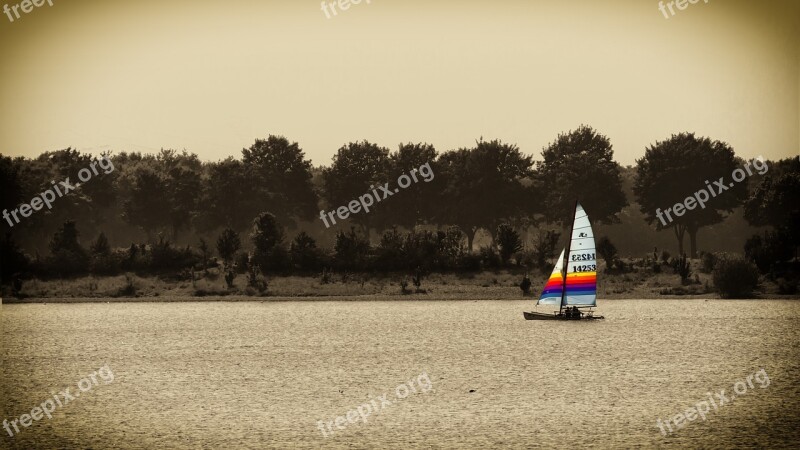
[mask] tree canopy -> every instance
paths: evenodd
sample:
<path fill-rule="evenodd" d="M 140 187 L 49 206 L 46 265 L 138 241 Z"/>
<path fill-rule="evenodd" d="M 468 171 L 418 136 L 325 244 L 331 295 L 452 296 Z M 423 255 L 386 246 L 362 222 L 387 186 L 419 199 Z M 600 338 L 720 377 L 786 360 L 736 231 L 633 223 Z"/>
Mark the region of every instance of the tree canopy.
<path fill-rule="evenodd" d="M 507 144 L 498 140 L 486 141 L 480 139 L 474 148 L 466 148 L 444 153 L 439 160 L 441 192 L 442 201 L 436 218 L 438 222 L 457 226 L 466 234 L 468 241 L 468 251 L 472 251 L 472 246 L 476 232 L 481 228 L 494 236 L 498 225 L 505 220 L 525 215 L 533 211 L 535 204 L 530 197 L 528 188 L 523 184 L 523 180 L 532 178 L 532 157 L 521 153 L 517 145 Z"/>
<path fill-rule="evenodd" d="M 486 235 L 502 249 L 516 249 L 516 244 L 503 246 L 497 231 L 502 228 L 503 240 L 518 233 L 524 251 L 538 248 L 527 227 L 536 226 L 539 236 L 556 224 L 568 224 L 575 199 L 580 200 L 593 220 L 610 224 L 625 219 L 623 230 L 635 230 L 635 243 L 619 240 L 620 227 L 602 229 L 614 238 L 621 254 L 655 236 L 647 234 L 645 221 L 659 230 L 672 228 L 678 237 L 679 252 L 683 253 L 683 235 L 688 231 L 696 252 L 696 233 L 703 227 L 719 223 L 747 197 L 747 180 L 729 185 L 732 170 L 744 167 L 728 144 L 684 132 L 648 147 L 634 170 L 617 165 L 609 138 L 583 124 L 578 129 L 560 134 L 544 148 L 539 162 L 512 143 L 481 138 L 471 146 L 440 152 L 430 143 L 401 143 L 392 149 L 367 141 L 350 142 L 339 148 L 328 166 L 313 167 L 300 146 L 285 137 L 270 135 L 242 150 L 241 156 L 206 162 L 188 151 L 162 150 L 151 155 L 137 152 L 109 154 L 116 170 L 99 174 L 18 225 L 4 229 L 30 254 L 47 252 L 49 239 L 67 222 L 74 222 L 86 249 L 102 231 L 112 249 L 145 242 L 156 246 L 160 236 L 169 235 L 175 244 L 196 243 L 200 236 L 214 243 L 225 229 L 240 236 L 252 231 L 254 220 L 264 211 L 274 214 L 275 228 L 287 236 L 285 258 L 313 261 L 317 252 L 333 248 L 339 232 L 352 241 L 350 226 L 355 226 L 360 238 L 377 242 L 393 226 L 415 234 L 415 245 L 387 238 L 384 248 L 387 255 L 401 247 L 406 256 L 426 253 L 443 232 L 467 252 Z M 0 176 L 2 208 L 12 210 L 68 176 L 72 181 L 96 157 L 69 147 L 30 158 L 0 156 Z M 800 162 L 794 159 L 771 164 L 768 173 L 747 179 L 755 187 L 744 207 L 745 216 L 753 226 L 768 225 L 797 233 Z M 428 164 L 430 177 L 415 173 L 418 180 L 384 201 L 374 203 L 368 213 L 357 213 L 327 229 L 319 219 L 318 212 L 343 206 L 387 182 L 394 188 L 400 175 L 409 174 Z M 716 181 L 723 176 L 727 189 L 693 210 L 664 224 L 654 215 L 658 209 L 663 211 Z M 302 231 L 319 246 L 318 250 L 305 238 L 295 241 L 293 255 L 288 253 L 289 242 Z M 634 209 L 626 208 L 625 191 L 636 200 L 645 220 Z M 256 243 L 242 238 L 242 250 L 251 251 Z M 736 215 L 737 233 L 748 226 Z"/>
<path fill-rule="evenodd" d="M 795 158 L 780 161 L 774 164 L 771 170 L 757 186 L 744 204 L 745 217 L 751 225 L 762 226 L 771 226 L 779 231 L 788 232 L 795 230 L 800 230 L 800 161 Z M 800 245 L 800 241 L 794 232 L 794 246 Z"/>
<path fill-rule="evenodd" d="M 542 186 L 543 211 L 547 221 L 565 225 L 569 224 L 573 216 L 576 199 L 583 205 L 592 220 L 607 223 L 619 222 L 618 214 L 628 204 L 623 191 L 619 164 L 613 160 L 613 150 L 609 139 L 588 126 L 582 124 L 576 130 L 561 134 L 542 151 L 543 161 L 538 164 L 538 176 Z"/>
<path fill-rule="evenodd" d="M 664 141 L 658 141 L 646 149 L 645 156 L 637 161 L 637 176 L 634 186 L 634 193 L 647 222 L 656 225 L 657 230 L 672 228 L 677 238 L 679 255 L 684 253 L 683 241 L 684 233 L 689 233 L 692 258 L 697 256 L 696 236 L 700 228 L 719 223 L 735 208 L 741 204 L 747 193 L 747 184 L 743 182 L 732 182 L 731 173 L 741 165 L 732 148 L 726 143 L 705 137 L 696 137 L 694 133 L 679 133 Z M 714 195 L 709 194 L 704 206 L 686 210 L 682 215 L 672 214 L 672 221 L 657 218 L 657 211 L 664 211 L 692 196 L 699 190 L 714 189 Z M 714 183 L 721 181 L 725 192 L 717 192 L 720 188 Z"/>

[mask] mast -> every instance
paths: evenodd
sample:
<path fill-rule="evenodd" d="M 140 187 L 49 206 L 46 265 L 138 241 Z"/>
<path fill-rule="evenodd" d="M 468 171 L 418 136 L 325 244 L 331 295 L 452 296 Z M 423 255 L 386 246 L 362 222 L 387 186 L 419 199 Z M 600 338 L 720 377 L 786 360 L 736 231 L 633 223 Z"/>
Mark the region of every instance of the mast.
<path fill-rule="evenodd" d="M 571 250 L 571 244 L 574 225 L 575 220 L 575 216 L 577 212 L 578 201 L 576 199 L 573 211 L 573 218 L 570 226 L 570 230 L 568 235 L 568 239 L 565 256 L 566 259 L 562 259 L 562 271 L 563 275 L 562 278 L 562 282 L 561 301 L 559 305 L 559 314 L 561 314 L 563 306 L 566 293 L 566 288 L 567 272 L 569 255 Z"/>

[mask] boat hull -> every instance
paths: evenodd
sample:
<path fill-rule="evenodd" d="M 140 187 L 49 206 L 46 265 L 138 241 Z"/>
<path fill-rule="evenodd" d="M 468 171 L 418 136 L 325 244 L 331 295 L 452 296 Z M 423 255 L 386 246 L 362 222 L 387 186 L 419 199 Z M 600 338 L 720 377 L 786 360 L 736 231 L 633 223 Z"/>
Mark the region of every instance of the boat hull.
<path fill-rule="evenodd" d="M 583 314 L 579 317 L 570 317 L 563 314 L 553 313 L 550 314 L 534 312 L 523 312 L 524 318 L 527 320 L 560 320 L 564 321 L 587 320 L 593 320 L 604 319 L 604 316 L 596 316 L 589 314 Z"/>

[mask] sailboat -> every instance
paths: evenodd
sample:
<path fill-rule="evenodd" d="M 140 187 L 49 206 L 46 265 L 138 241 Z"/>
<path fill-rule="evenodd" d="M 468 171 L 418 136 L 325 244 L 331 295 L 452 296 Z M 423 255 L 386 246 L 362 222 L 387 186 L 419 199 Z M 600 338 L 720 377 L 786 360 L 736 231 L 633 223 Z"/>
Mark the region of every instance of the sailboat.
<path fill-rule="evenodd" d="M 603 316 L 595 316 L 591 308 L 596 306 L 596 269 L 597 265 L 595 243 L 591 226 L 588 216 L 581 205 L 576 202 L 570 233 L 570 239 L 566 248 L 562 250 L 553 270 L 544 287 L 540 297 L 536 305 L 559 305 L 558 312 L 549 313 L 531 312 L 523 312 L 525 320 L 582 320 L 603 319 Z M 584 313 L 581 309 L 588 309 Z"/>

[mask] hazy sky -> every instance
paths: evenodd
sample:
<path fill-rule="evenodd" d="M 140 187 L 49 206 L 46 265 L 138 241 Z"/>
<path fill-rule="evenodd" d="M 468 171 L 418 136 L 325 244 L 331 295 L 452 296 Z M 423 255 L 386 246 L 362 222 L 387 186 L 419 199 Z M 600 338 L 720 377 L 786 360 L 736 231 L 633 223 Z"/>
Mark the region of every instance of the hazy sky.
<path fill-rule="evenodd" d="M 431 142 L 441 151 L 472 145 L 478 137 L 503 139 L 538 157 L 543 146 L 584 122 L 611 138 L 618 162 L 632 165 L 648 144 L 685 130 L 729 142 L 740 156 L 776 158 L 800 154 L 800 8 L 797 1 L 701 0 L 666 20 L 655 0 L 451 1 L 365 0 L 327 19 L 319 0 L 257 1 L 109 1 L 53 0 L 13 21 L 0 14 L 0 99 L 0 154 L 29 156 L 71 146 L 94 153 L 104 150 L 154 152 L 161 148 L 188 149 L 207 161 L 236 156 L 256 138 L 276 133 L 298 142 L 315 164 L 329 164 L 332 155 L 345 142 L 366 139 L 394 150 L 400 142 Z"/>

